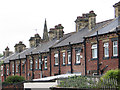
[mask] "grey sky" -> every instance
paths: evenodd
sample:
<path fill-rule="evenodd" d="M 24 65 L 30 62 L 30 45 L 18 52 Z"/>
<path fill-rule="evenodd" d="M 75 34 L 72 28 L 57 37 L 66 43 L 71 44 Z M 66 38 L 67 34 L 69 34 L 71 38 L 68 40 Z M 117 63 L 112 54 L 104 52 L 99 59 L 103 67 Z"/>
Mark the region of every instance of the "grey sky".
<path fill-rule="evenodd" d="M 36 33 L 35 29 L 39 29 L 37 31 L 40 35 L 42 38 L 45 18 L 46 18 L 47 22 L 48 30 L 58 24 L 62 24 L 64 26 L 64 30 L 66 34 L 67 33 L 75 31 L 75 24 L 74 22 L 77 17 L 77 16 L 81 16 L 83 13 L 87 13 L 92 10 L 97 14 L 96 20 L 99 22 L 110 19 L 114 18 L 114 10 L 113 5 L 118 2 L 120 1 L 118 0 L 0 0 L 0 54 L 7 46 L 11 49 L 10 50 L 14 51 L 14 45 L 20 41 L 24 41 L 22 42 L 26 44 L 27 48 L 29 47 L 29 38 L 35 34 Z"/>

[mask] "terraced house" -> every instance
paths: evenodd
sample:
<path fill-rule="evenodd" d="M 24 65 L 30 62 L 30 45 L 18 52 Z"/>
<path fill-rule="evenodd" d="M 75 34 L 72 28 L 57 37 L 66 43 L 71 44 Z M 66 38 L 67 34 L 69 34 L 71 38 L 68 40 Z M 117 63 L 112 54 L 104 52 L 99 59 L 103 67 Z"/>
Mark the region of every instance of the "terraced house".
<path fill-rule="evenodd" d="M 56 25 L 55 27 L 50 29 L 48 33 L 46 20 L 45 20 L 43 37 L 42 40 L 39 34 L 35 34 L 34 37 L 30 37 L 29 41 L 30 45 L 30 48 L 26 48 L 26 47 L 21 41 L 13 47 L 15 47 L 15 52 L 13 53 L 12 54 L 8 47 L 5 49 L 4 53 L 5 57 L 1 60 L 5 61 L 1 67 L 2 72 L 1 76 L 3 81 L 9 76 L 16 75 L 23 76 L 27 80 L 29 80 L 41 78 L 63 74 L 70 73 L 77 73 L 83 75 L 101 75 L 105 73 L 107 71 L 113 69 L 120 69 L 120 25 L 119 27 L 120 21 L 120 2 L 119 2 L 112 6 L 115 8 L 115 18 L 97 23 L 96 24 L 96 19 L 97 13 L 96 15 L 94 11 L 90 11 L 90 12 L 77 17 L 76 21 L 75 19 L 76 30 L 75 32 L 71 32 L 67 34 L 64 34 L 64 27 L 60 24 Z"/>

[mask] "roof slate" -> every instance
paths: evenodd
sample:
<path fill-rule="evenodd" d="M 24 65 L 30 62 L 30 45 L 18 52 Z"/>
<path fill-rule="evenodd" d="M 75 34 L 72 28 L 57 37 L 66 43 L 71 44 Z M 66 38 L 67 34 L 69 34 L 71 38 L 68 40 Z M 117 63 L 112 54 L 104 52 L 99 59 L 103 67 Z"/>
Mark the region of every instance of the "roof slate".
<path fill-rule="evenodd" d="M 53 40 L 46 42 L 40 44 L 36 47 L 29 48 L 19 53 L 15 53 L 3 59 L 4 61 L 4 63 L 9 63 L 9 60 L 14 60 L 19 59 L 19 54 L 20 56 L 20 58 L 26 58 L 26 54 L 27 55 L 31 54 L 32 51 L 32 54 L 36 54 L 40 52 L 42 53 L 43 52 L 49 52 L 49 48 L 54 47 L 52 48 L 64 46 L 67 45 L 69 45 L 69 42 L 71 42 L 71 44 L 82 43 L 84 39 L 82 38 L 85 37 L 89 37 L 94 36 L 96 35 L 96 31 L 98 31 L 98 34 L 103 34 L 111 32 L 114 32 L 116 27 L 118 26 L 120 22 L 119 19 L 120 18 L 114 18 L 116 19 L 112 19 L 101 22 L 96 24 L 96 26 L 91 30 L 88 29 L 88 27 L 83 28 L 77 32 L 74 32 L 66 34 L 61 38 L 58 40 L 56 38 Z"/>
<path fill-rule="evenodd" d="M 54 46 L 54 47 L 58 47 L 62 46 L 69 45 L 69 42 L 71 42 L 71 44 L 82 43 L 84 39 L 82 38 L 88 36 L 89 36 L 96 32 L 98 28 L 99 28 L 105 25 L 106 24 L 111 22 L 113 20 L 108 20 L 106 21 L 95 24 L 97 25 L 93 28 L 95 29 L 89 30 L 88 27 L 83 28 L 77 32 L 73 34 L 69 37 L 59 43 Z"/>

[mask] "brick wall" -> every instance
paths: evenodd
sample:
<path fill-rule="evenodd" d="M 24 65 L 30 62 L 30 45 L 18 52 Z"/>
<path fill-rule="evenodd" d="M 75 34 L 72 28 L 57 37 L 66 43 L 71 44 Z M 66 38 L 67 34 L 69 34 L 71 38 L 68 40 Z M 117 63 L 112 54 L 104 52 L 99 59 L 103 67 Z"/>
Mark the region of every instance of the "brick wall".
<path fill-rule="evenodd" d="M 100 66 L 100 70 L 101 70 L 106 67 L 107 64 L 108 66 L 104 71 L 104 73 L 109 70 L 114 69 L 118 69 L 118 58 L 117 57 L 113 57 L 113 47 L 112 43 L 113 45 L 112 39 L 114 38 L 118 38 L 114 36 L 116 35 L 113 36 L 112 34 L 113 37 L 110 36 L 112 35 L 105 35 L 103 36 L 99 36 L 99 64 L 102 64 Z M 87 61 L 86 59 L 87 63 L 86 61 L 87 68 L 87 72 L 88 71 L 92 72 L 89 74 L 95 73 L 97 69 L 97 60 L 91 60 L 92 58 L 92 53 L 91 48 L 92 44 L 96 43 L 96 37 L 92 37 L 94 38 L 89 38 L 86 43 L 86 57 Z M 108 58 L 104 58 L 104 43 L 105 43 L 108 42 L 109 44 L 109 57 Z M 101 73 L 99 70 L 100 74 L 101 74 Z"/>

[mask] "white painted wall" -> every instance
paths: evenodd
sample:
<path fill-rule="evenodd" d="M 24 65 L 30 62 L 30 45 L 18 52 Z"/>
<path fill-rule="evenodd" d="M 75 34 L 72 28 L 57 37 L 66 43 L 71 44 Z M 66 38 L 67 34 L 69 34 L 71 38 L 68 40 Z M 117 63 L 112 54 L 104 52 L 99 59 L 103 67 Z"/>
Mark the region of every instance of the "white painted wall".
<path fill-rule="evenodd" d="M 24 88 L 47 88 L 52 87 L 57 85 L 57 81 L 55 82 L 34 82 L 24 83 Z"/>

